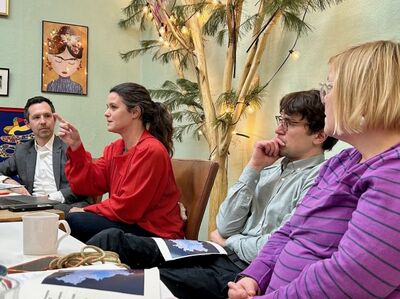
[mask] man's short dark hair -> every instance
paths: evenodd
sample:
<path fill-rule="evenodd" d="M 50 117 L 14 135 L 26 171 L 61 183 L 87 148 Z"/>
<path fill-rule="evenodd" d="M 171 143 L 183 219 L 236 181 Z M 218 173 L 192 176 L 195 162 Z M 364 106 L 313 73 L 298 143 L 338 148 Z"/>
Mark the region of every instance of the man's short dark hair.
<path fill-rule="evenodd" d="M 28 110 L 31 105 L 40 103 L 45 102 L 50 106 L 52 113 L 55 113 L 55 109 L 53 104 L 49 99 L 42 96 L 35 96 L 37 97 L 33 97 L 27 100 L 27 102 L 24 108 L 24 116 L 27 122 L 29 122 L 29 112 Z"/>
<path fill-rule="evenodd" d="M 290 93 L 283 97 L 280 103 L 280 112 L 283 112 L 288 115 L 299 115 L 303 119 L 307 121 L 308 125 L 309 132 L 313 134 L 319 132 L 324 129 L 325 123 L 325 109 L 320 97 L 320 91 L 312 89 L 308 91 L 302 91 Z M 338 139 L 328 136 L 322 145 L 323 150 L 331 150 L 336 143 Z"/>

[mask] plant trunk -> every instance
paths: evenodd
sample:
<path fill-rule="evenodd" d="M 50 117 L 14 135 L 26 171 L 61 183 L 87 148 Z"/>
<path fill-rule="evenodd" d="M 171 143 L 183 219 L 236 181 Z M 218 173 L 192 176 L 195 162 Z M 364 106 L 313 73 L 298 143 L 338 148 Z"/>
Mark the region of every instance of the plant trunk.
<path fill-rule="evenodd" d="M 226 165 L 227 157 L 227 153 L 221 156 L 217 154 L 212 160 L 219 162 L 219 168 L 210 197 L 209 211 L 208 232 L 210 232 L 216 229 L 216 218 L 220 205 L 225 198 L 227 193 L 227 185 L 228 187 L 227 178 L 227 163 Z"/>
<path fill-rule="evenodd" d="M 227 193 L 227 174 L 226 161 L 232 137 L 232 131 L 235 129 L 236 125 L 231 125 L 226 132 L 222 133 L 219 140 L 218 149 L 216 156 L 213 160 L 218 161 L 220 166 L 220 169 L 216 178 L 211 195 L 209 213 L 208 231 L 210 232 L 216 229 L 216 218 L 220 205 L 225 198 Z M 271 23 L 261 37 L 261 41 L 257 44 L 255 52 L 250 55 L 252 59 L 248 72 L 244 78 L 246 78 L 241 87 L 239 98 L 240 99 L 235 109 L 233 118 L 235 123 L 239 120 L 244 108 L 244 102 L 243 100 L 249 90 L 250 86 L 254 84 L 258 81 L 257 70 L 260 63 L 260 58 L 265 48 L 267 39 L 270 35 L 272 29 L 281 17 L 281 12 L 278 12 L 274 17 Z"/>

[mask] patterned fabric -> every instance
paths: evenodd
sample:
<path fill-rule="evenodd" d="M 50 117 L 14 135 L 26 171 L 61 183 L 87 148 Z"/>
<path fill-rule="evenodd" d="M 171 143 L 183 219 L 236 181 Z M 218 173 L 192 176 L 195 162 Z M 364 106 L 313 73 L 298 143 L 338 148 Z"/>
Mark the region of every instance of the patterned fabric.
<path fill-rule="evenodd" d="M 315 183 L 296 210 L 294 215 L 288 223 L 272 236 L 257 258 L 242 274 L 256 279 L 264 296 L 257 296 L 253 298 L 400 298 L 400 181 L 400 144 L 360 164 L 361 155 L 356 149 L 348 149 L 330 159 L 321 169 L 320 174 Z"/>
<path fill-rule="evenodd" d="M 65 78 L 60 76 L 57 80 L 53 80 L 48 84 L 47 91 L 52 92 L 68 93 L 79 94 L 83 94 L 83 91 L 81 85 L 71 80 L 70 77 Z"/>

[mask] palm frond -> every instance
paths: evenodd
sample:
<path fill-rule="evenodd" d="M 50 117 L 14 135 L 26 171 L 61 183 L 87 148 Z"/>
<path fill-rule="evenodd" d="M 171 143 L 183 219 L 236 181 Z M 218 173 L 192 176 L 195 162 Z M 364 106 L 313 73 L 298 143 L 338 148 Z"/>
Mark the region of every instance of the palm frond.
<path fill-rule="evenodd" d="M 173 120 L 179 121 L 177 122 L 182 122 L 183 120 L 184 114 L 180 111 L 174 111 L 171 113 Z"/>
<path fill-rule="evenodd" d="M 162 63 L 166 64 L 176 59 L 180 61 L 181 61 L 184 55 L 183 53 L 186 52 L 184 49 L 171 49 L 173 50 L 166 51 L 162 53 L 158 56 L 158 58 L 161 62 Z"/>
<path fill-rule="evenodd" d="M 245 96 L 244 101 L 246 105 L 251 105 L 251 106 L 256 108 L 260 108 L 262 104 L 262 98 L 265 94 L 264 95 L 264 90 L 262 87 L 258 86 L 249 91 L 247 95 Z"/>
<path fill-rule="evenodd" d="M 228 33 L 227 29 L 223 29 L 219 31 L 217 35 L 216 40 L 218 44 L 219 45 L 221 46 L 224 42 L 226 35 L 227 37 L 227 31 Z"/>
<path fill-rule="evenodd" d="M 254 24 L 258 16 L 258 14 L 254 14 L 254 15 L 247 17 L 246 18 L 241 24 L 239 28 L 239 38 L 243 37 L 247 33 L 254 28 Z"/>
<path fill-rule="evenodd" d="M 168 80 L 164 82 L 162 86 L 163 89 L 177 90 L 178 88 L 177 84 L 175 82 Z"/>
<path fill-rule="evenodd" d="M 314 11 L 319 10 L 324 10 L 330 7 L 330 6 L 339 4 L 345 0 L 309 0 L 310 8 L 314 10 Z"/>
<path fill-rule="evenodd" d="M 284 28 L 289 31 L 293 31 L 298 33 L 300 36 L 306 33 L 307 33 L 307 31 L 311 29 L 308 24 L 303 21 L 299 16 L 293 13 L 284 10 L 283 14 L 283 18 Z"/>
<path fill-rule="evenodd" d="M 182 136 L 188 133 L 196 128 L 200 128 L 204 123 L 205 116 L 204 111 L 199 99 L 199 91 L 197 83 L 186 79 L 179 79 L 175 82 L 168 80 L 164 82 L 161 88 L 149 90 L 152 97 L 156 99 L 162 100 L 169 110 L 173 111 L 172 116 L 175 122 L 184 123 L 180 125 L 175 125 L 174 134 L 174 138 L 178 140 L 182 140 Z"/>
<path fill-rule="evenodd" d="M 285 11 L 291 11 L 296 13 L 300 13 L 305 10 L 308 6 L 310 2 L 309 0 L 295 0 L 297 1 L 289 0 L 281 0 L 279 5 L 279 9 Z"/>
<path fill-rule="evenodd" d="M 224 9 L 224 17 L 223 22 L 224 26 L 218 25 L 215 23 L 216 21 L 210 19 L 204 24 L 203 29 L 203 34 L 211 36 L 215 36 L 217 41 L 218 45 L 222 46 L 223 45 L 228 32 L 226 26 L 226 12 Z M 246 19 L 240 24 L 239 29 L 239 38 L 240 38 L 246 35 L 253 27 L 258 14 L 255 14 L 244 18 Z M 223 28 L 219 30 L 218 31 L 219 28 Z"/>
<path fill-rule="evenodd" d="M 202 124 L 204 121 L 204 116 L 203 111 L 202 109 L 200 113 L 197 111 L 187 109 L 183 111 L 182 111 L 184 118 L 184 120 L 198 124 Z"/>
<path fill-rule="evenodd" d="M 220 129 L 221 131 L 226 132 L 232 124 L 233 117 L 232 113 L 224 113 L 217 118 L 214 124 L 215 126 L 216 127 Z"/>
<path fill-rule="evenodd" d="M 177 84 L 184 90 L 188 92 L 197 92 L 199 91 L 198 84 L 199 83 L 195 82 L 185 79 L 177 79 Z"/>
<path fill-rule="evenodd" d="M 282 0 L 274 0 L 268 1 L 264 0 L 264 6 L 263 4 L 264 9 L 263 13 L 267 16 L 271 16 L 274 12 L 282 8 Z M 298 1 L 294 1 L 292 2 L 296 2 Z"/>
<path fill-rule="evenodd" d="M 345 0 L 274 0 L 266 1 L 264 0 L 264 12 L 268 15 L 272 14 L 273 12 L 277 10 L 290 11 L 297 14 L 301 14 L 305 9 L 309 8 L 315 11 L 319 10 L 321 11 L 326 9 L 333 5 L 339 4 Z"/>
<path fill-rule="evenodd" d="M 138 11 L 142 11 L 144 6 L 148 5 L 147 4 L 147 0 L 132 0 L 129 5 L 128 5 L 122 9 L 122 11 L 125 15 L 129 16 L 133 14 Z"/>
<path fill-rule="evenodd" d="M 180 141 L 178 142 L 182 142 L 183 138 L 183 135 L 187 134 L 191 132 L 192 132 L 192 135 L 198 139 L 200 139 L 200 137 L 197 133 L 198 131 L 201 127 L 201 125 L 199 126 L 198 124 L 194 123 L 189 123 L 191 124 L 178 125 L 174 127 L 174 132 L 173 137 L 174 139 Z"/>
<path fill-rule="evenodd" d="M 165 81 L 160 89 L 154 89 L 150 90 L 151 95 L 156 98 L 162 99 L 169 109 L 173 111 L 176 109 L 181 108 L 187 109 L 189 107 L 196 110 L 198 114 L 199 113 L 203 113 L 203 109 L 200 103 L 199 98 L 199 93 L 198 84 L 189 80 L 185 79 L 179 79 L 175 82 L 169 81 Z"/>
<path fill-rule="evenodd" d="M 204 116 L 203 114 L 199 114 L 196 112 L 188 110 L 184 110 L 182 111 L 178 111 L 173 114 L 173 119 L 176 121 L 180 123 L 185 122 L 184 124 L 176 125 L 174 128 L 174 138 L 180 140 L 181 140 L 183 135 L 189 133 L 191 130 L 195 136 L 198 138 L 200 137 L 197 135 L 198 130 L 204 125 Z"/>
<path fill-rule="evenodd" d="M 203 26 L 203 34 L 210 36 L 214 36 L 217 32 L 220 27 L 225 28 L 226 26 L 226 11 L 224 6 L 220 6 L 217 8 L 212 10 L 212 12 L 208 19 Z"/>
<path fill-rule="evenodd" d="M 123 53 L 120 53 L 120 57 L 126 62 L 130 61 L 129 60 L 134 58 L 138 56 L 139 55 L 143 55 L 150 51 L 151 51 L 160 47 L 159 42 L 160 41 L 154 40 L 144 40 L 146 41 L 141 41 L 141 44 L 142 48 L 138 49 L 131 50 L 127 52 Z"/>
<path fill-rule="evenodd" d="M 228 104 L 232 106 L 235 106 L 238 100 L 238 97 L 235 90 L 231 90 L 220 94 L 216 102 L 218 106 L 219 107 L 220 107 L 224 104 Z"/>
<path fill-rule="evenodd" d="M 200 12 L 200 13 L 204 10 L 210 5 L 207 1 L 203 0 L 201 2 L 193 4 L 189 4 L 179 5 L 174 6 L 171 12 L 176 17 L 178 25 L 183 25 L 187 20 L 189 18 L 195 14 L 196 12 Z"/>
<path fill-rule="evenodd" d="M 125 19 L 121 19 L 118 24 L 121 28 L 126 29 L 134 25 L 138 22 L 140 22 L 140 30 L 145 30 L 144 21 L 145 21 L 145 17 L 143 13 L 143 9 L 146 5 L 147 7 L 147 2 L 144 0 L 132 0 L 130 4 L 122 9 L 122 13 L 127 17 Z"/>

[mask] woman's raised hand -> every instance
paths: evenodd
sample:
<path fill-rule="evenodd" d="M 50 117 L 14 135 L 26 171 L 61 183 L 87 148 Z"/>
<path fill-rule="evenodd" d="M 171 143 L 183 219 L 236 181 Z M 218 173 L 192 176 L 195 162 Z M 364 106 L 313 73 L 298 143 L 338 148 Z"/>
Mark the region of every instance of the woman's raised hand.
<path fill-rule="evenodd" d="M 82 144 L 79 132 L 74 126 L 63 119 L 59 114 L 55 113 L 54 114 L 55 118 L 59 121 L 59 136 L 63 142 L 67 144 L 73 151 L 75 150 Z"/>

